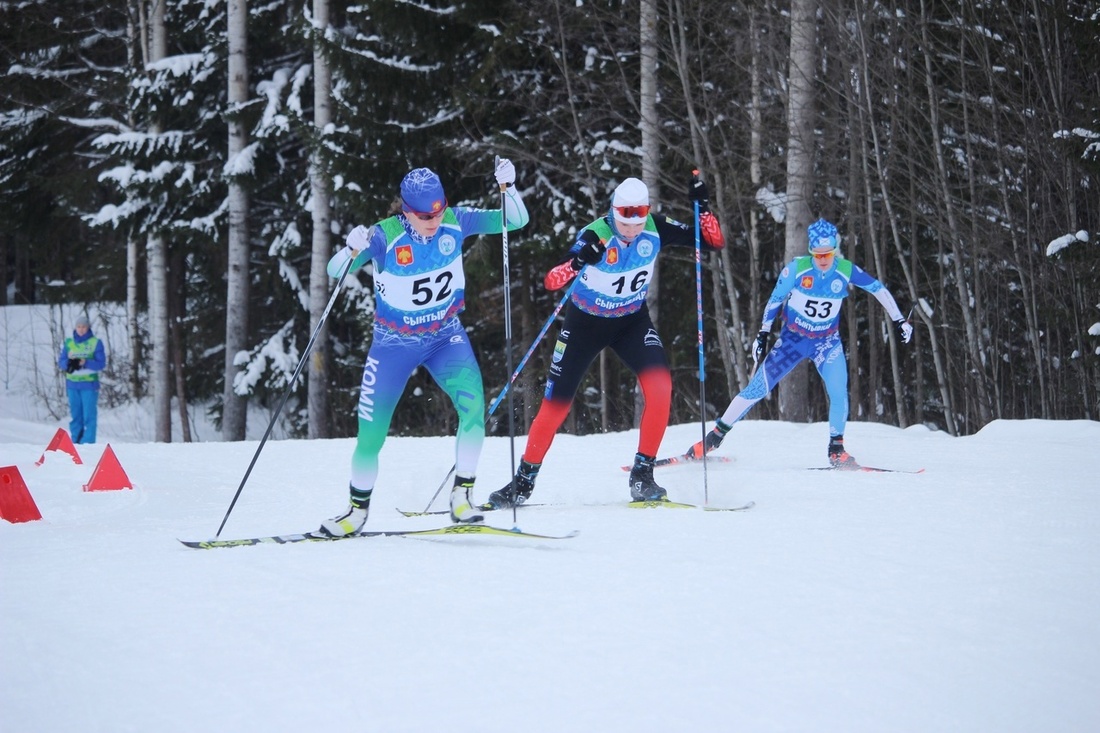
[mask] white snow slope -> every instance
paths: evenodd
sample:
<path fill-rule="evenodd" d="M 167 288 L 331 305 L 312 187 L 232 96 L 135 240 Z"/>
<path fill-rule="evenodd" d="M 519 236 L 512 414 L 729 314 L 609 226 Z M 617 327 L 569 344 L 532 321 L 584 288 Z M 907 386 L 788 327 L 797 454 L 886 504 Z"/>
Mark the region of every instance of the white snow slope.
<path fill-rule="evenodd" d="M 0 467 L 16 465 L 45 518 L 19 525 L 0 521 L 0 731 L 171 732 L 333 729 L 364 731 L 863 731 L 1088 732 L 1100 730 L 1100 423 L 998 420 L 970 438 L 866 423 L 849 424 L 848 449 L 865 464 L 927 471 L 918 475 L 807 471 L 825 463 L 826 426 L 752 421 L 737 424 L 721 450 L 734 463 L 661 468 L 657 477 L 679 501 L 725 506 L 755 501 L 755 509 L 740 513 L 625 508 L 627 475 L 619 468 L 635 453 L 636 433 L 557 437 L 532 498 L 554 506 L 519 510 L 518 526 L 534 532 L 581 531 L 577 538 L 553 541 L 507 537 L 367 538 L 337 542 L 192 551 L 175 540 L 213 538 L 258 443 L 150 444 L 105 437 L 135 485 L 132 491 L 82 492 L 105 446 L 79 446 L 83 466 L 54 451 L 35 467 L 58 423 L 29 422 L 0 414 Z M 309 531 L 344 507 L 352 441 L 268 441 L 220 537 Z M 404 519 L 393 508 L 423 509 L 453 463 L 451 438 L 389 439 L 367 529 L 431 527 L 446 518 Z M 479 500 L 507 481 L 512 456 L 508 438 L 487 440 L 476 493 Z M 681 452 L 700 435 L 699 424 L 670 427 L 663 453 Z M 497 526 L 513 527 L 511 511 L 488 515 Z"/>

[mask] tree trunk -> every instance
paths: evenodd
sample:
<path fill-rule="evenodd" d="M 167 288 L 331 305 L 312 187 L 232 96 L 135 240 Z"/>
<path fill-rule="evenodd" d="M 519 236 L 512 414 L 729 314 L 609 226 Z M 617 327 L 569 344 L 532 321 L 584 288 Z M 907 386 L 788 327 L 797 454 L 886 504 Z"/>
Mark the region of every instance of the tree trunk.
<path fill-rule="evenodd" d="M 248 227 L 249 197 L 239 180 L 231 176 L 228 185 L 228 216 L 227 289 L 222 432 L 223 441 L 237 441 L 245 439 L 247 419 L 247 398 L 236 393 L 234 386 L 235 379 L 241 369 L 236 362 L 238 354 L 247 349 L 249 314 L 249 231 Z M 229 0 L 227 13 L 228 31 L 228 100 L 230 110 L 235 112 L 248 101 L 247 34 L 247 0 Z M 228 128 L 228 157 L 231 162 L 248 145 L 248 130 L 238 114 L 230 114 Z"/>
<path fill-rule="evenodd" d="M 985 425 L 993 419 L 986 377 L 987 364 L 980 342 L 979 328 L 971 301 L 962 234 L 949 185 L 949 177 L 946 168 L 946 156 L 940 130 L 939 106 L 933 74 L 931 53 L 924 53 L 925 82 L 929 105 L 930 131 L 932 135 L 936 167 L 938 189 L 951 240 L 955 245 L 953 254 L 950 258 L 959 306 L 965 328 L 966 339 L 965 346 L 970 362 L 965 372 L 964 382 L 971 382 L 975 388 L 981 424 Z M 921 0 L 922 38 L 926 49 L 930 48 L 928 10 L 925 0 Z"/>
<path fill-rule="evenodd" d="M 811 207 L 813 191 L 814 110 L 815 26 L 816 0 L 792 0 L 788 105 L 787 206 L 785 225 L 785 252 L 787 261 L 806 252 L 807 230 L 812 218 Z M 783 419 L 796 422 L 806 422 L 811 414 L 809 403 L 808 367 L 803 362 L 779 386 L 779 412 Z"/>
<path fill-rule="evenodd" d="M 326 264 L 331 255 L 331 181 L 322 159 L 322 144 L 327 126 L 332 122 L 331 97 L 331 71 L 322 45 L 315 39 L 314 44 L 314 125 L 317 138 L 313 149 L 310 170 L 312 189 L 312 251 L 310 281 L 310 335 L 316 330 L 330 295 L 330 280 L 326 271 Z M 308 380 L 308 437 L 313 438 L 331 438 L 331 422 L 329 392 L 329 366 L 330 352 L 326 326 L 316 336 L 309 363 Z M 329 26 L 329 0 L 313 0 L 314 34 L 322 37 Z"/>
<path fill-rule="evenodd" d="M 186 393 L 186 349 L 183 336 L 183 320 L 186 302 L 185 259 L 182 253 L 178 251 L 172 254 L 170 261 L 169 275 L 172 285 L 169 289 L 169 309 L 171 344 L 171 360 L 174 366 L 173 371 L 177 410 L 181 423 L 181 434 L 183 442 L 193 442 L 188 412 L 188 401 Z"/>
<path fill-rule="evenodd" d="M 168 264 L 167 243 L 162 235 L 154 234 L 147 238 L 148 257 L 149 324 L 152 353 L 150 379 L 153 397 L 153 417 L 155 441 L 160 442 L 171 442 L 171 387 L 169 351 L 170 341 L 167 299 L 167 270 Z M 149 60 L 154 63 L 165 58 L 167 54 L 167 35 L 165 25 L 165 3 L 160 0 L 153 0 L 149 17 L 150 29 L 150 39 Z M 163 131 L 161 125 L 157 123 L 151 126 L 150 133 L 155 136 Z"/>
<path fill-rule="evenodd" d="M 139 329 L 139 313 L 141 252 L 142 244 L 138 237 L 128 236 L 127 243 L 126 319 L 131 363 L 130 384 L 131 393 L 134 399 L 140 399 L 146 391 L 139 366 L 142 362 L 141 353 L 142 338 Z M 144 2 L 131 3 L 129 7 L 127 29 L 129 42 L 127 48 L 129 65 L 133 68 L 138 69 L 139 59 L 143 63 L 147 62 L 148 50 L 146 43 L 147 33 Z M 137 128 L 134 112 L 130 111 L 127 120 L 132 130 Z"/>
<path fill-rule="evenodd" d="M 658 10 L 656 0 L 641 0 L 639 33 L 640 41 L 640 128 L 642 144 L 642 179 L 648 187 L 651 205 L 656 205 L 660 199 L 659 177 L 660 167 L 660 145 L 658 125 L 657 98 L 658 94 L 657 85 L 658 52 L 657 39 Z M 659 274 L 659 259 L 652 264 L 654 269 L 647 295 L 647 305 L 654 324 L 660 333 L 659 322 L 660 313 L 659 298 L 660 283 Z M 638 427 L 640 423 L 644 402 L 640 387 L 635 387 L 633 426 Z M 607 369 L 601 358 L 601 382 L 604 394 L 608 392 L 606 383 L 602 381 Z M 606 425 L 607 417 L 605 408 L 602 420 Z"/>

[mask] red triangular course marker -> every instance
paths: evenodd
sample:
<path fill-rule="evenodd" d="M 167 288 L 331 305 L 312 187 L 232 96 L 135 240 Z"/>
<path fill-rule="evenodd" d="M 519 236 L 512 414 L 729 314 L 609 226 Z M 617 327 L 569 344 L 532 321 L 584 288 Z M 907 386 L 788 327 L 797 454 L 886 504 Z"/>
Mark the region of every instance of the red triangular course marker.
<path fill-rule="evenodd" d="M 0 518 L 13 523 L 17 523 L 40 520 L 42 517 L 17 467 L 13 466 L 0 467 Z"/>
<path fill-rule="evenodd" d="M 45 453 L 51 451 L 60 451 L 68 454 L 72 457 L 74 464 L 81 464 L 83 463 L 67 431 L 61 428 L 59 428 L 50 442 L 42 455 L 35 463 L 37 467 L 44 463 L 46 457 Z"/>
<path fill-rule="evenodd" d="M 112 448 L 108 444 L 88 483 L 83 486 L 83 492 L 128 489 L 133 489 L 132 484 L 126 473 L 119 462 Z"/>

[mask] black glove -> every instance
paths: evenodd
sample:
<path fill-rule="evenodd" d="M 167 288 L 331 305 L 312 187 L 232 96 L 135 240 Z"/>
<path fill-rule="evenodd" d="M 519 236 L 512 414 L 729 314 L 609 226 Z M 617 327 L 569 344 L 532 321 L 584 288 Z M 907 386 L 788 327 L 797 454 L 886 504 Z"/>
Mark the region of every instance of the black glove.
<path fill-rule="evenodd" d="M 592 230 L 586 230 L 581 237 L 583 244 L 575 254 L 571 262 L 571 267 L 578 272 L 583 266 L 595 264 L 601 261 L 606 250 L 606 246 Z"/>
<path fill-rule="evenodd" d="M 697 173 L 693 173 L 689 186 L 688 195 L 691 202 L 698 202 L 700 212 L 709 211 L 709 191 L 705 182 L 698 178 Z"/>
<path fill-rule="evenodd" d="M 755 341 L 753 349 L 753 359 L 754 363 L 758 363 L 763 360 L 770 349 L 772 334 L 768 331 L 760 331 Z"/>
<path fill-rule="evenodd" d="M 83 364 L 83 360 L 78 358 L 69 358 L 68 363 L 67 370 L 66 368 L 67 373 L 71 374 L 78 370 L 82 368 Z"/>

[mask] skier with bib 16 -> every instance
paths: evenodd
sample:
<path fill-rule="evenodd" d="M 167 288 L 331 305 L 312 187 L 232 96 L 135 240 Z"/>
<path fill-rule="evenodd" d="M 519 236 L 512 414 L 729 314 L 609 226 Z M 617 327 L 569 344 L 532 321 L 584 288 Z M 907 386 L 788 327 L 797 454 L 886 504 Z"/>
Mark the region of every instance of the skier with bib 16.
<path fill-rule="evenodd" d="M 401 182 L 399 207 L 395 204 L 395 214 L 369 227 L 358 226 L 347 236 L 346 245 L 328 263 L 328 274 L 336 279 L 350 263 L 351 272 L 372 260 L 375 301 L 373 339 L 364 365 L 358 410 L 358 436 L 352 459 L 349 507 L 344 513 L 322 523 L 320 533 L 337 537 L 359 533 L 367 520 L 370 501 L 378 471 L 379 456 L 398 400 L 412 371 L 423 365 L 447 394 L 458 413 L 454 486 L 449 500 L 452 522 L 478 522 L 484 519 L 471 504 L 470 495 L 484 439 L 485 403 L 481 372 L 459 314 L 464 310 L 465 279 L 462 259 L 464 239 L 473 235 L 502 233 L 502 211 L 449 206 L 439 176 L 426 167 L 410 171 Z M 503 187 L 508 230 L 523 228 L 530 218 L 515 185 L 515 167 L 508 159 L 499 159 L 495 171 L 496 182 Z"/>
<path fill-rule="evenodd" d="M 797 257 L 783 269 L 764 310 L 761 327 L 753 348 L 753 360 L 758 366 L 751 381 L 730 403 L 711 431 L 684 455 L 690 460 L 698 460 L 718 447 L 733 424 L 741 418 L 803 360 L 811 359 L 824 383 L 829 401 L 830 440 L 827 451 L 831 467 L 843 469 L 858 469 L 858 464 L 845 449 L 843 436 L 848 416 L 847 367 L 843 344 L 838 330 L 841 306 L 851 284 L 871 293 L 887 311 L 903 344 L 910 341 L 913 329 L 902 314 L 889 290 L 879 281 L 839 253 L 840 240 L 836 227 L 825 219 L 819 219 L 808 227 L 808 256 Z M 785 324 L 774 348 L 769 351 L 772 324 L 782 309 Z"/>
<path fill-rule="evenodd" d="M 610 347 L 637 377 L 644 401 L 637 452 L 629 481 L 632 501 L 667 501 L 667 492 L 653 481 L 653 465 L 670 416 L 671 378 L 664 347 L 646 307 L 646 297 L 658 254 L 664 246 L 695 246 L 693 228 L 662 215 L 651 212 L 648 187 L 638 178 L 627 178 L 614 190 L 608 214 L 583 227 L 563 260 L 548 272 L 543 282 L 549 290 L 560 290 L 577 278 L 557 341 L 542 402 L 530 428 L 526 448 L 515 476 L 506 486 L 490 495 L 487 504 L 497 509 L 520 505 L 530 498 L 538 472 L 557 431 L 568 414 L 581 381 L 590 364 L 605 347 Z M 706 184 L 694 177 L 688 192 L 692 201 L 699 201 L 702 244 L 708 251 L 721 249 L 725 244 L 718 220 L 709 210 Z"/>

